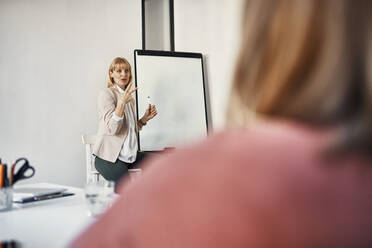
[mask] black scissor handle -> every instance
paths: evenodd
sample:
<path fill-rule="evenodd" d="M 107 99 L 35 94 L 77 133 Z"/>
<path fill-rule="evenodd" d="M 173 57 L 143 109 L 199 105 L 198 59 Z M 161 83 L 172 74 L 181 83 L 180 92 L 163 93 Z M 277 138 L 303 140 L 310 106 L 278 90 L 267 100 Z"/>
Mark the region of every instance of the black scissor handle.
<path fill-rule="evenodd" d="M 18 171 L 16 175 L 17 178 L 20 179 L 24 179 L 32 177 L 35 173 L 35 169 L 32 166 L 24 164 Z M 28 171 L 32 171 L 31 174 L 29 174 L 30 172 Z"/>
<path fill-rule="evenodd" d="M 23 166 L 22 164 L 20 168 L 16 173 L 14 170 L 14 182 L 18 181 L 19 180 L 28 178 L 32 177 L 35 173 L 35 171 L 34 167 L 30 166 L 28 160 L 25 158 L 20 158 L 16 160 L 14 164 L 14 167 L 20 162 L 23 160 L 24 160 Z M 31 172 L 31 173 L 29 172 L 30 170 Z M 15 171 L 15 168 L 14 169 Z"/>
<path fill-rule="evenodd" d="M 23 157 L 22 158 L 18 158 L 14 163 L 14 165 L 18 164 L 20 161 L 24 160 L 25 161 L 24 164 L 28 164 L 29 163 L 27 159 Z"/>

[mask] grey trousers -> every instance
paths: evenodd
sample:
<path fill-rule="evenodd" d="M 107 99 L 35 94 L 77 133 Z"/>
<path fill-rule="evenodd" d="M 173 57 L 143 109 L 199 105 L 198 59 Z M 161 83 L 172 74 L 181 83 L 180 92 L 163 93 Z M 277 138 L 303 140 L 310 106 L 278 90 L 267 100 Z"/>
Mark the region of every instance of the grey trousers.
<path fill-rule="evenodd" d="M 107 180 L 112 181 L 114 181 L 116 185 L 120 180 L 125 178 L 128 174 L 128 169 L 130 169 L 137 168 L 140 163 L 147 155 L 146 153 L 141 152 L 137 152 L 137 157 L 135 162 L 133 163 L 126 163 L 118 159 L 113 163 L 102 159 L 98 157 L 95 158 L 95 166 L 96 170 Z"/>

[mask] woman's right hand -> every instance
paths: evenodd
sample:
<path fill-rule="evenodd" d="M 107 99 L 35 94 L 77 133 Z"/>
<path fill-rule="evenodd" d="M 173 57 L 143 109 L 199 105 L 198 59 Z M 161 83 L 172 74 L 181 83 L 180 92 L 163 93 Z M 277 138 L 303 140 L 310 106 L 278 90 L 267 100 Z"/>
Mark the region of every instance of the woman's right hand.
<path fill-rule="evenodd" d="M 127 87 L 122 94 L 119 94 L 118 103 L 119 104 L 123 106 L 127 103 L 132 99 L 132 93 L 136 91 L 137 89 L 137 87 L 132 90 L 131 87 L 132 89 L 133 82 L 130 82 Z"/>

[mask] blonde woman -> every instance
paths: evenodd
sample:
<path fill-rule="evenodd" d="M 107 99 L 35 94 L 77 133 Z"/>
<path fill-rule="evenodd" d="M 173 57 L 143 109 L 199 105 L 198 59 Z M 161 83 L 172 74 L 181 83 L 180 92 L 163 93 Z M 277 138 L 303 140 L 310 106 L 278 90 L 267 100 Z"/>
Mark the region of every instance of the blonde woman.
<path fill-rule="evenodd" d="M 308 248 L 353 247 L 372 247 L 372 15 L 372 0 L 246 0 L 243 22 L 241 49 L 235 73 L 229 110 L 229 129 L 195 146 L 152 161 L 146 174 L 133 185 L 123 185 L 121 192 L 125 197 L 119 199 L 107 213 L 76 241 L 75 247 L 203 247 Z"/>
<path fill-rule="evenodd" d="M 138 152 L 137 133 L 143 127 L 147 124 L 147 122 L 157 115 L 157 111 L 155 105 L 149 105 L 147 110 L 141 118 L 137 120 L 133 95 L 137 88 L 133 88 L 133 79 L 131 67 L 128 61 L 124 58 L 117 57 L 113 60 L 109 68 L 108 74 L 109 78 L 108 87 L 99 94 L 98 101 L 98 113 L 99 119 L 98 140 L 94 146 L 93 153 L 96 156 L 95 161 L 95 166 L 98 172 L 107 180 L 118 182 L 123 176 L 127 174 L 129 168 L 134 168 L 144 157 L 144 153 Z"/>

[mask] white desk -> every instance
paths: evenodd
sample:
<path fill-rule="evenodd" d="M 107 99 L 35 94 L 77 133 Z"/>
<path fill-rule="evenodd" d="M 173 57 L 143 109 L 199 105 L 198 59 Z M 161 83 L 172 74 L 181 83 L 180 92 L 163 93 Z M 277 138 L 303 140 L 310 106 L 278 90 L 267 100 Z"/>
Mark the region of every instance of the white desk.
<path fill-rule="evenodd" d="M 26 248 L 33 247 L 66 247 L 72 239 L 86 227 L 94 221 L 94 218 L 88 216 L 88 209 L 85 202 L 84 193 L 84 189 L 59 185 L 43 183 L 29 185 L 33 187 L 45 187 L 52 188 L 59 187 L 68 188 L 68 192 L 76 193 L 75 195 L 66 197 L 47 200 L 24 204 L 13 204 L 13 210 L 5 212 L 0 212 L 0 241 L 9 240 L 15 240 L 21 243 L 21 246 Z"/>

